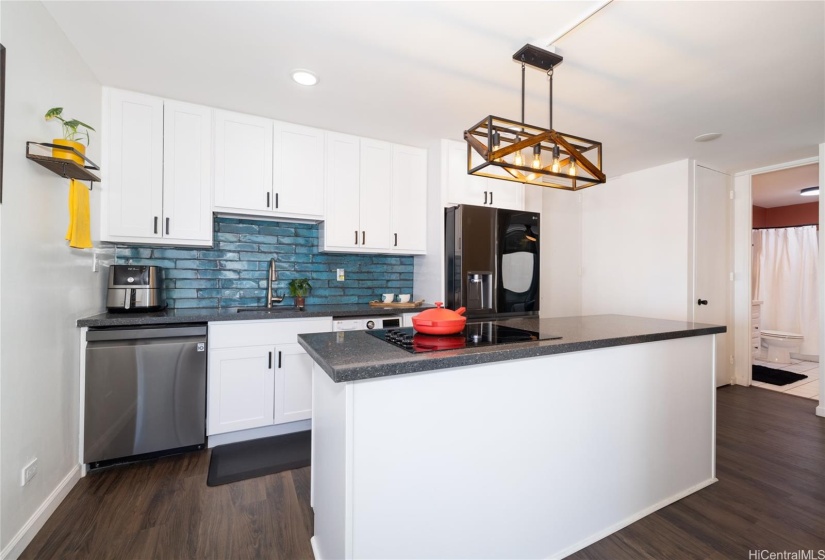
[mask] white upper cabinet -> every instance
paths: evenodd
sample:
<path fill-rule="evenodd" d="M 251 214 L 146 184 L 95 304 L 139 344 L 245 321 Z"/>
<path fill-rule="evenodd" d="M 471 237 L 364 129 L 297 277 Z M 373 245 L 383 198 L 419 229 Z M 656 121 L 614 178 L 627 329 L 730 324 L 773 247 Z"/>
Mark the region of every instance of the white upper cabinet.
<path fill-rule="evenodd" d="M 164 101 L 164 127 L 163 202 L 164 214 L 163 231 L 164 237 L 177 240 L 212 242 L 211 164 L 212 158 L 212 110 L 206 107 L 173 101 Z"/>
<path fill-rule="evenodd" d="M 241 213 L 270 213 L 273 203 L 272 197 L 273 157 L 273 122 L 269 119 L 231 112 L 215 110 L 215 151 L 214 210 Z"/>
<path fill-rule="evenodd" d="M 110 242 L 208 246 L 212 245 L 211 198 L 211 110 L 201 106 L 169 101 L 142 94 L 106 88 L 104 95 L 105 116 L 104 123 L 104 171 L 107 181 L 102 191 L 101 240 Z"/>
<path fill-rule="evenodd" d="M 426 253 L 426 228 L 424 223 L 427 185 L 426 151 L 375 140 L 327 132 L 326 154 L 325 221 L 322 227 L 322 251 L 412 254 Z"/>
<path fill-rule="evenodd" d="M 271 210 L 278 215 L 292 216 L 320 220 L 324 217 L 324 131 L 313 128 L 275 121 L 274 126 L 273 181 Z"/>
<path fill-rule="evenodd" d="M 391 232 L 390 245 L 391 249 L 409 253 L 426 253 L 426 220 L 427 150 L 397 145 L 393 147 L 393 171 L 391 205 Z"/>
<path fill-rule="evenodd" d="M 446 204 L 464 204 L 521 210 L 524 210 L 524 186 L 520 183 L 470 175 L 467 172 L 467 143 L 444 140 L 442 144 L 442 157 L 447 167 Z"/>
<path fill-rule="evenodd" d="M 222 213 L 241 214 L 319 221 L 324 216 L 324 131 L 316 129 L 243 114 L 216 111 L 215 210 Z"/>
<path fill-rule="evenodd" d="M 391 188 L 393 176 L 393 148 L 390 143 L 367 139 L 360 139 L 360 213 L 361 249 L 386 249 L 389 245 Z"/>
<path fill-rule="evenodd" d="M 326 144 L 325 220 L 322 226 L 323 232 L 322 239 L 326 250 L 336 249 L 340 251 L 353 250 L 361 246 L 360 212 L 360 141 L 358 137 L 334 133 L 326 133 Z"/>

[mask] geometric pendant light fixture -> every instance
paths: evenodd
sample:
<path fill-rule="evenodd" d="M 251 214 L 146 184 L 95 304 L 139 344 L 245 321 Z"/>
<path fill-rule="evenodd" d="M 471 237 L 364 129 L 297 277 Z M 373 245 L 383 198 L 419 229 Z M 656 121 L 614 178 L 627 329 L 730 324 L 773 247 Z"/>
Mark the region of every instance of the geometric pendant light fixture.
<path fill-rule="evenodd" d="M 553 130 L 553 69 L 564 60 L 561 56 L 528 44 L 513 55 L 513 59 L 521 63 L 522 75 L 521 122 L 490 115 L 463 133 L 468 146 L 467 158 L 468 174 L 541 186 L 575 191 L 606 182 L 606 177 L 602 170 L 602 143 Z M 524 115 L 525 93 L 525 71 L 527 65 L 545 71 L 549 79 L 549 126 L 545 128 L 526 124 Z"/>

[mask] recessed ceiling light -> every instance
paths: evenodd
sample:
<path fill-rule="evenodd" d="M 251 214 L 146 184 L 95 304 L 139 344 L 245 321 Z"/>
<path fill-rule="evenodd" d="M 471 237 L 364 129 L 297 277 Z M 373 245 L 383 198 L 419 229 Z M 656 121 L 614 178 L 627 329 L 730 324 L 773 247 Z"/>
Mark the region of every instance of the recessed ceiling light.
<path fill-rule="evenodd" d="M 720 133 L 707 133 L 698 136 L 694 138 L 694 142 L 707 142 L 715 140 L 723 135 Z"/>
<path fill-rule="evenodd" d="M 301 85 L 308 86 L 312 86 L 318 83 L 318 79 L 316 75 L 312 72 L 308 70 L 301 69 L 297 69 L 292 71 L 292 79 L 296 82 Z"/>
<path fill-rule="evenodd" d="M 814 186 L 816 187 L 805 188 L 800 191 L 800 195 L 805 196 L 818 196 L 819 194 L 819 186 Z"/>

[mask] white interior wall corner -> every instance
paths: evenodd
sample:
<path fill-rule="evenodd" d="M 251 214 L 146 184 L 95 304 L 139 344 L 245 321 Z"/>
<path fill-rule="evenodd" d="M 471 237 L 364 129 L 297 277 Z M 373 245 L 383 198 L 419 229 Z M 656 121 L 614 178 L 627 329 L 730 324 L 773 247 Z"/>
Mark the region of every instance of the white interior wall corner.
<path fill-rule="evenodd" d="M 41 2 L 2 2 L 2 39 L 7 51 L 5 146 L 10 157 L 5 158 L 2 221 L 0 225 L 0 252 L 4 262 L 15 264 L 0 268 L 0 335 L 3 346 L 0 356 L 0 439 L 3 445 L 0 460 L 0 548 L 5 559 L 18 556 L 74 482 L 78 464 L 79 382 L 79 334 L 75 325 L 77 318 L 103 310 L 104 274 L 91 273 L 92 252 L 69 249 L 63 239 L 68 221 L 67 210 L 68 182 L 21 156 L 26 141 L 47 141 L 59 135 L 58 124 L 45 122 L 43 116 L 49 107 L 64 106 L 66 115 L 88 122 L 98 130 L 101 116 L 101 86 Z M 19 479 L 22 467 L 33 457 L 38 457 L 38 475 L 22 488 Z M 98 233 L 100 187 L 96 183 L 91 195 L 92 233 Z M 97 162 L 102 140 L 99 133 L 93 133 L 88 157 Z"/>

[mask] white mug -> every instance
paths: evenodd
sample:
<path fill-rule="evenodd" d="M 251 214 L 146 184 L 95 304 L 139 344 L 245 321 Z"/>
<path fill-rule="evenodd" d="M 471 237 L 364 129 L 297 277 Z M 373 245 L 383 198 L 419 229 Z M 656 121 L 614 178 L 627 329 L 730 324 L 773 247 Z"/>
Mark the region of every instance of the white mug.
<path fill-rule="evenodd" d="M 409 294 L 402 294 L 398 295 L 398 302 L 401 303 L 407 303 L 411 300 L 411 295 Z"/>
<path fill-rule="evenodd" d="M 394 296 L 394 294 L 389 293 L 391 294 L 382 294 L 382 302 L 385 303 L 389 303 L 393 302 Z"/>

